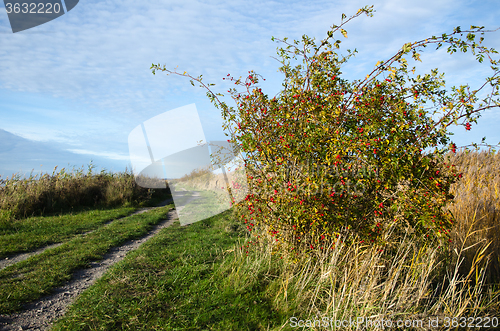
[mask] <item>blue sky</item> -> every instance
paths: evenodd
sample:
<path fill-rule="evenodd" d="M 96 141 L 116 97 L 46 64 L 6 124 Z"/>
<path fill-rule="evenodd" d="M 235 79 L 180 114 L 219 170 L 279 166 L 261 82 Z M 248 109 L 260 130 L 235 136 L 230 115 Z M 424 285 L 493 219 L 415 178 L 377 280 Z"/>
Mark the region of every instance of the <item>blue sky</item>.
<path fill-rule="evenodd" d="M 225 101 L 234 107 L 234 102 L 226 91 L 235 85 L 221 79 L 229 73 L 234 77 L 246 76 L 251 69 L 264 77 L 258 85 L 271 97 L 281 92 L 284 75 L 278 71 L 276 48 L 285 46 L 272 41 L 270 37 L 300 39 L 305 34 L 320 42 L 333 24 L 339 24 L 342 12 L 351 17 L 361 7 L 374 4 L 374 17 L 360 16 L 346 25 L 348 40 L 339 35 L 334 38 L 342 40 L 340 53 L 346 55 L 346 50 L 356 48 L 359 52 L 342 67 L 343 77 L 351 80 L 364 78 L 379 60 L 387 59 L 398 51 L 404 43 L 452 32 L 457 25 L 467 30 L 471 25 L 485 26 L 489 31 L 500 27 L 500 7 L 497 1 L 429 0 L 417 1 L 289 1 L 184 1 L 180 3 L 171 1 L 83 0 L 70 12 L 48 23 L 13 34 L 4 7 L 0 7 L 0 131 L 0 175 L 4 178 L 15 172 L 52 172 L 53 167 L 84 166 L 92 159 L 99 169 L 103 167 L 111 171 L 123 171 L 130 163 L 128 136 L 134 128 L 151 118 L 170 110 L 192 104 L 196 105 L 207 140 L 225 140 L 220 113 L 206 96 L 206 90 L 189 84 L 189 78 L 163 73 L 151 74 L 151 63 L 164 65 L 181 73 L 185 71 L 195 77 L 202 75 L 204 83 L 215 83 L 212 91 L 226 94 Z M 436 67 L 445 74 L 447 87 L 468 83 L 476 89 L 492 74 L 488 60 L 479 65 L 471 53 L 448 55 L 446 51 L 428 47 L 422 56 L 423 63 L 417 63 L 417 72 L 425 73 Z M 489 144 L 500 143 L 500 114 L 497 108 L 485 112 L 470 132 L 461 127 L 454 128 L 454 140 L 459 146 L 481 141 L 485 135 Z M 485 46 L 500 49 L 500 31 L 485 34 Z M 409 58 L 410 68 L 415 62 Z"/>

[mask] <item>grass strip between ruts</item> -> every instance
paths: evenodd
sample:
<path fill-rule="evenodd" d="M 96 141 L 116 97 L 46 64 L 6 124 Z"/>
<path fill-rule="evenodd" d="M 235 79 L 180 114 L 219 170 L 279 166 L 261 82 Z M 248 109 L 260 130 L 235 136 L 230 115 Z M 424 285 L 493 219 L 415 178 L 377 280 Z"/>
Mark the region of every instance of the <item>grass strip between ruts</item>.
<path fill-rule="evenodd" d="M 267 330 L 268 326 L 282 325 L 285 317 L 273 307 L 272 301 L 265 292 L 270 280 L 263 268 L 254 273 L 251 281 L 246 282 L 245 287 L 233 286 L 225 280 L 228 274 L 218 272 L 223 259 L 232 259 L 232 253 L 224 257 L 244 236 L 244 228 L 237 225 L 230 210 L 223 213 L 188 226 L 180 226 L 178 222 L 167 229 L 163 229 L 154 237 L 114 266 L 90 288 L 83 292 L 62 318 L 54 324 L 52 331 L 63 330 Z"/>
<path fill-rule="evenodd" d="M 168 205 L 145 213 L 139 214 L 116 220 L 83 237 L 79 236 L 57 247 L 47 250 L 42 253 L 0 270 L 0 314 L 11 313 L 20 309 L 22 304 L 35 300 L 48 293 L 54 288 L 71 279 L 71 275 L 76 269 L 86 267 L 90 261 L 99 260 L 111 247 L 118 246 L 127 240 L 143 236 L 154 225 L 165 219 L 167 212 L 174 206 Z"/>
<path fill-rule="evenodd" d="M 78 234 L 88 231 L 94 230 L 104 223 L 111 220 L 129 215 L 138 208 L 122 207 L 113 209 L 99 209 L 85 210 L 75 213 L 56 215 L 58 216 L 45 216 L 31 217 L 24 219 L 5 222 L 0 223 L 0 258 L 14 254 L 28 252 L 52 244 L 63 242 Z"/>

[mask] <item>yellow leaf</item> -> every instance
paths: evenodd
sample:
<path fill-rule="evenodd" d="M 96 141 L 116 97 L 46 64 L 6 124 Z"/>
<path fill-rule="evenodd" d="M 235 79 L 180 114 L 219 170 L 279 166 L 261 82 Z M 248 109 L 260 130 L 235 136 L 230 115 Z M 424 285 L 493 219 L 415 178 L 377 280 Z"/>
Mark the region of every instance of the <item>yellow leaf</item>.
<path fill-rule="evenodd" d="M 347 39 L 347 32 L 343 29 L 341 29 L 341 32 L 343 36 Z"/>
<path fill-rule="evenodd" d="M 186 74 L 186 70 L 183 74 L 184 76 Z"/>

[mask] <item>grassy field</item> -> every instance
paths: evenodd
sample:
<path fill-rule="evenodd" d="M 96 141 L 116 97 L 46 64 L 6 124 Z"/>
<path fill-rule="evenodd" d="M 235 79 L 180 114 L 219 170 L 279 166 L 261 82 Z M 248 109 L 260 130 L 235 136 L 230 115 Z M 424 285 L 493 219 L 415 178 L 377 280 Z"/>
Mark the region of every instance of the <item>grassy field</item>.
<path fill-rule="evenodd" d="M 62 214 L 55 216 L 45 216 L 31 217 L 18 220 L 15 222 L 4 222 L 0 229 L 0 259 L 17 253 L 28 252 L 51 244 L 63 242 L 70 239 L 78 234 L 94 230 L 109 221 L 117 218 L 126 216 L 134 211 L 137 208 L 127 207 L 104 209 L 92 209 L 85 211 L 67 214 Z"/>
<path fill-rule="evenodd" d="M 407 238 L 400 238 L 398 249 L 388 254 L 359 245 L 349 246 L 337 242 L 334 249 L 309 257 L 298 257 L 298 263 L 291 263 L 292 257 L 287 255 L 282 259 L 271 253 L 272 239 L 262 232 L 263 240 L 258 243 L 252 242 L 244 226 L 236 221 L 231 210 L 188 226 L 180 226 L 178 222 L 167 228 L 115 265 L 100 279 L 80 296 L 64 317 L 55 324 L 54 330 L 328 330 L 378 329 L 376 322 L 382 319 L 394 322 L 392 329 L 409 330 L 467 329 L 460 318 L 470 318 L 465 325 L 486 325 L 486 318 L 493 327 L 495 318 L 500 318 L 499 228 L 500 190 L 500 154 L 466 153 L 454 155 L 450 161 L 463 173 L 463 179 L 452 187 L 457 202 L 449 207 L 457 219 L 453 235 L 453 243 L 445 253 L 434 247 L 419 247 Z M 42 225 L 47 228 L 66 217 L 69 224 L 75 215 L 43 216 L 3 221 L 1 238 L 16 233 L 11 226 L 18 221 L 20 232 L 29 232 L 65 243 L 52 251 L 11 266 L 0 272 L 0 311 L 16 311 L 20 303 L 35 299 L 69 277 L 71 271 L 101 257 L 110 247 L 118 245 L 127 238 L 141 235 L 149 227 L 163 217 L 169 207 L 117 220 L 103 226 L 106 219 L 131 212 L 125 203 L 112 209 L 96 211 L 96 218 L 88 216 L 89 211 L 81 211 L 82 226 L 97 230 L 82 238 L 76 234 L 82 230 L 74 225 L 62 226 L 60 230 L 36 230 Z M 349 319 L 360 321 L 365 324 L 336 325 Z M 437 318 L 439 327 L 424 328 Z M 40 271 L 53 270 L 48 276 Z M 11 251 L 25 249 L 12 246 Z M 40 246 L 33 240 L 32 247 Z"/>
<path fill-rule="evenodd" d="M 172 227 L 164 230 L 137 250 L 127 256 L 123 262 L 116 265 L 90 289 L 84 293 L 62 320 L 57 323 L 54 330 L 198 330 L 263 330 L 283 322 L 285 317 L 274 308 L 272 298 L 266 294 L 266 285 L 273 279 L 264 268 L 251 275 L 252 280 L 234 287 L 223 266 L 225 260 L 234 253 L 234 246 L 239 245 L 244 233 L 231 216 L 231 212 L 227 211 L 223 214 L 183 227 L 177 223 Z"/>
<path fill-rule="evenodd" d="M 166 213 L 174 205 L 168 205 L 147 213 L 130 216 L 116 220 L 105 226 L 101 227 L 85 236 L 77 236 L 65 242 L 60 246 L 47 250 L 40 254 L 35 255 L 25 260 L 0 270 L 0 313 L 9 313 L 20 309 L 22 303 L 26 303 L 36 299 L 47 293 L 55 287 L 70 279 L 73 272 L 79 268 L 87 266 L 89 262 L 99 260 L 111 247 L 118 246 L 127 240 L 143 236 L 153 225 L 166 218 Z"/>

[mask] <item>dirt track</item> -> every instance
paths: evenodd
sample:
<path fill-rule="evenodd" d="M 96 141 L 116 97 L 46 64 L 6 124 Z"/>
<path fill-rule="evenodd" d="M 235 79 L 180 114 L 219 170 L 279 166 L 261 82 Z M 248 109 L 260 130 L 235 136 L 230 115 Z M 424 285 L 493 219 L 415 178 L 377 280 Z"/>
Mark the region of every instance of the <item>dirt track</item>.
<path fill-rule="evenodd" d="M 51 295 L 46 296 L 34 302 L 25 305 L 22 312 L 9 315 L 4 315 L 0 314 L 0 330 L 48 330 L 54 321 L 63 316 L 67 308 L 76 298 L 80 294 L 102 276 L 110 266 L 122 260 L 129 251 L 137 249 L 142 244 L 154 236 L 161 230 L 173 224 L 178 217 L 175 209 L 171 209 L 168 213 L 167 218 L 159 223 L 144 236 L 142 238 L 128 241 L 124 245 L 110 249 L 101 261 L 90 263 L 90 268 L 78 270 L 73 274 L 72 280 L 66 284 L 53 290 Z M 15 260 L 14 263 L 52 247 L 46 247 L 35 252 L 23 254 L 11 260 Z M 157 207 L 142 208 L 133 214 L 145 212 Z M 161 203 L 158 207 L 172 203 L 172 198 Z M 195 199 L 194 195 L 190 200 Z"/>

